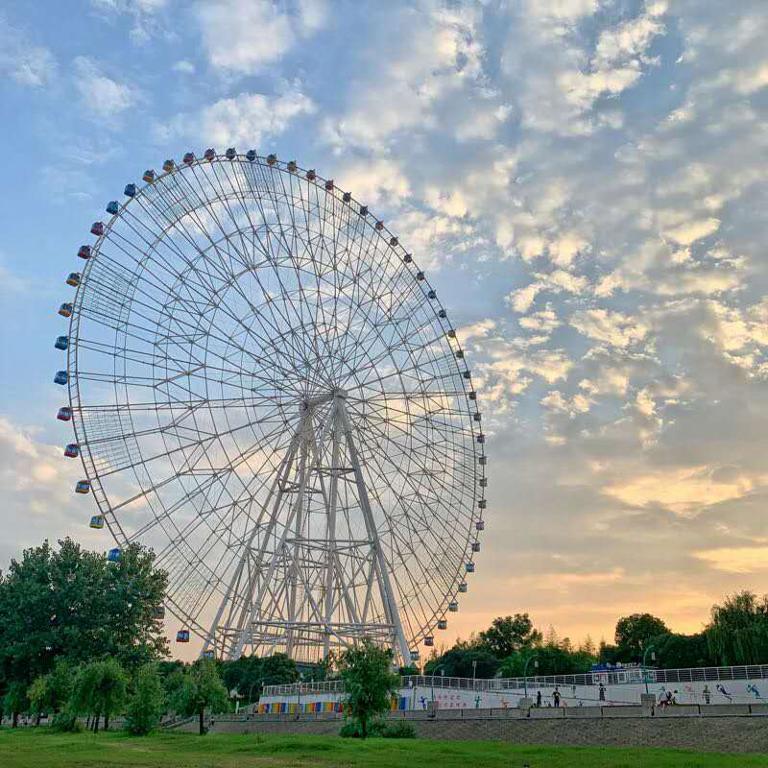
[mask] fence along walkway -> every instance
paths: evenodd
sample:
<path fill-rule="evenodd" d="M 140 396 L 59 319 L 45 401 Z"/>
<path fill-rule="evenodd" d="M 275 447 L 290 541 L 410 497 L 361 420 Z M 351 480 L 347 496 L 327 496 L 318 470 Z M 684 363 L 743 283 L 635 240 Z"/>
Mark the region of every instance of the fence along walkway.
<path fill-rule="evenodd" d="M 544 687 L 563 686 L 618 685 L 648 682 L 669 684 L 703 682 L 722 682 L 752 679 L 768 679 L 768 665 L 666 669 L 624 667 L 607 670 L 598 670 L 582 674 L 507 678 L 478 679 L 433 675 L 401 676 L 401 688 L 428 687 L 483 691 L 503 691 L 538 686 Z M 344 688 L 341 680 L 309 682 L 264 686 L 262 696 L 280 696 L 343 693 Z"/>

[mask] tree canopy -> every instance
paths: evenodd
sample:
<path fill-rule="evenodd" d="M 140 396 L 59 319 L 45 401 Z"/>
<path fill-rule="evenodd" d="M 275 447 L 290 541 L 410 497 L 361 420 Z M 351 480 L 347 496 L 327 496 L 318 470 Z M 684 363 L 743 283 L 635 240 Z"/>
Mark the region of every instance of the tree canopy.
<path fill-rule="evenodd" d="M 186 670 L 174 698 L 175 709 L 181 714 L 188 715 L 197 715 L 199 719 L 199 732 L 202 736 L 205 732 L 204 718 L 206 710 L 217 712 L 225 711 L 228 706 L 228 692 L 220 677 L 216 662 L 209 659 L 201 659 Z"/>
<path fill-rule="evenodd" d="M 641 661 L 644 650 L 652 638 L 670 632 L 664 621 L 648 613 L 638 613 L 620 618 L 617 622 L 615 632 L 615 641 L 620 653 L 628 661 Z"/>
<path fill-rule="evenodd" d="M 162 623 L 156 616 L 163 601 L 167 582 L 167 574 L 154 568 L 154 553 L 136 545 L 131 545 L 123 549 L 119 563 L 108 563 L 104 555 L 85 551 L 68 537 L 55 549 L 46 541 L 41 545 L 24 551 L 21 560 L 12 560 L 9 569 L 0 579 L 0 676 L 8 681 L 20 680 L 27 686 L 37 677 L 50 673 L 57 659 L 63 659 L 72 664 L 113 657 L 130 670 L 167 652 L 167 642 L 162 633 Z"/>
<path fill-rule="evenodd" d="M 399 679 L 392 671 L 393 655 L 391 650 L 380 648 L 368 640 L 359 645 L 349 648 L 340 656 L 339 663 L 340 676 L 344 683 L 346 706 L 349 714 L 359 725 L 361 738 L 366 738 L 372 719 L 388 710 L 391 699 L 398 689 Z"/>
<path fill-rule="evenodd" d="M 540 642 L 542 638 L 541 632 L 535 629 L 532 621 L 527 613 L 517 613 L 512 616 L 498 617 L 493 620 L 491 626 L 486 630 L 480 633 L 480 644 L 498 659 L 502 659 Z"/>

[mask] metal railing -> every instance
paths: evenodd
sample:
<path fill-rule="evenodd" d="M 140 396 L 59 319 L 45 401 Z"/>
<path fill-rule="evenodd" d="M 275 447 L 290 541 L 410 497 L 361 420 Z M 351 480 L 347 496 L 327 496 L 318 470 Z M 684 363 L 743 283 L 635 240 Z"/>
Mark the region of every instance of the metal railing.
<path fill-rule="evenodd" d="M 481 679 L 432 675 L 401 676 L 401 688 L 433 686 L 437 688 L 484 691 L 502 691 L 523 688 L 527 685 L 544 687 L 577 685 L 585 686 L 637 684 L 646 682 L 670 683 L 714 682 L 753 679 L 768 679 L 768 665 L 750 665 L 744 666 L 663 669 L 634 667 L 619 667 L 606 670 L 597 670 L 581 674 Z M 329 680 L 264 686 L 261 697 L 287 696 L 321 694 L 339 694 L 344 692 L 343 680 Z"/>

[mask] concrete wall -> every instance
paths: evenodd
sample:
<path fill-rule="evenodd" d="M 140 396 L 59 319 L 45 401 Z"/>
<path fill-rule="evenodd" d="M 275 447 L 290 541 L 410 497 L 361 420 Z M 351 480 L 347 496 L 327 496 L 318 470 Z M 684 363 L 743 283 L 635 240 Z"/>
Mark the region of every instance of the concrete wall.
<path fill-rule="evenodd" d="M 763 714 L 725 714 L 703 711 L 701 717 L 687 711 L 676 715 L 669 709 L 660 717 L 642 717 L 639 707 L 608 707 L 588 713 L 577 710 L 532 710 L 532 717 L 528 718 L 519 710 L 511 709 L 490 713 L 464 712 L 440 712 L 437 718 L 417 717 L 415 712 L 399 713 L 390 719 L 408 719 L 420 738 L 454 740 L 497 740 L 520 744 L 606 746 L 640 746 L 673 747 L 726 752 L 768 752 L 768 718 Z M 336 735 L 344 720 L 339 716 L 327 715 L 299 719 L 275 716 L 255 716 L 247 720 L 230 718 L 214 719 L 211 728 L 213 733 L 294 734 Z M 187 723 L 180 729 L 194 731 L 197 723 Z"/>

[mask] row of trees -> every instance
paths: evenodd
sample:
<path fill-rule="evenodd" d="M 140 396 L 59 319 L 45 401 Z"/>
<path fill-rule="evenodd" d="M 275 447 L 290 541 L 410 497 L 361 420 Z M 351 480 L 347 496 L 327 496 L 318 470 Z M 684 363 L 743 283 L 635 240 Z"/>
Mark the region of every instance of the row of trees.
<path fill-rule="evenodd" d="M 2 700 L 2 709 L 11 716 L 15 728 L 20 714 L 31 715 L 38 725 L 43 714 L 51 717 L 54 726 L 63 730 L 73 730 L 79 727 L 79 718 L 85 718 L 89 728 L 97 733 L 103 718 L 104 731 L 109 729 L 110 719 L 116 715 L 125 715 L 127 730 L 136 735 L 147 734 L 156 727 L 164 713 L 170 711 L 187 716 L 198 715 L 200 732 L 204 733 L 204 717 L 207 710 L 218 712 L 226 711 L 229 705 L 227 690 L 220 677 L 216 663 L 210 660 L 202 660 L 164 676 L 156 663 L 144 664 L 129 675 L 115 658 L 96 661 L 73 667 L 63 659 L 57 662 L 51 672 L 37 677 L 26 690 L 18 680 L 11 684 Z"/>
<path fill-rule="evenodd" d="M 662 619 L 647 613 L 632 614 L 617 620 L 613 644 L 602 641 L 598 647 L 589 637 L 577 647 L 567 637 L 560 639 L 552 629 L 545 634 L 535 628 L 527 613 L 495 618 L 488 629 L 466 641 L 460 641 L 440 654 L 434 653 L 425 666 L 426 674 L 444 674 L 448 676 L 476 677 L 520 677 L 524 675 L 576 674 L 588 671 L 596 664 L 636 664 L 644 662 L 662 668 L 753 665 L 768 662 L 768 595 L 760 598 L 747 590 L 726 598 L 722 604 L 713 606 L 710 621 L 701 632 L 689 635 L 672 632 Z"/>

